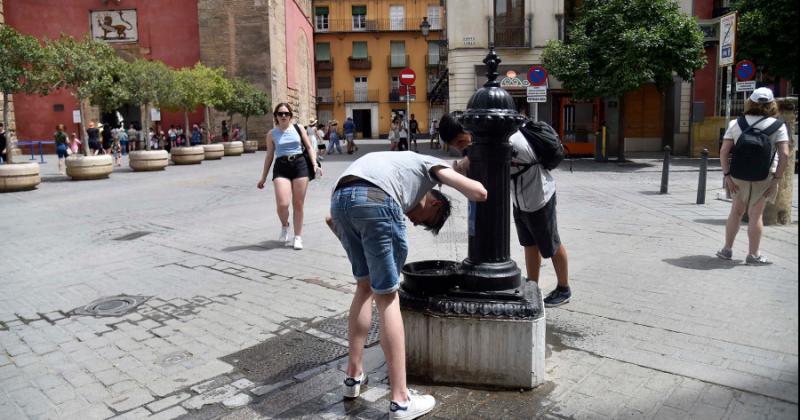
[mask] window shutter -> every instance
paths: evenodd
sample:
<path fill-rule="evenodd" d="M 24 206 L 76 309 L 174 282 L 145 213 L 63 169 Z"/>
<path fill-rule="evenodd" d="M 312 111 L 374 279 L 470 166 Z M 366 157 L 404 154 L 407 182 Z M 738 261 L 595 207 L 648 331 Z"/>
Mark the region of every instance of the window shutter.
<path fill-rule="evenodd" d="M 365 6 L 352 6 L 352 15 L 366 15 L 367 13 L 367 7 Z"/>
<path fill-rule="evenodd" d="M 316 7 L 315 10 L 315 15 L 327 15 L 329 14 L 329 10 L 328 7 Z"/>
<path fill-rule="evenodd" d="M 366 59 L 368 56 L 368 46 L 367 42 L 359 41 L 354 41 L 352 45 L 352 54 L 353 58 L 358 59 Z"/>
<path fill-rule="evenodd" d="M 316 61 L 330 61 L 331 58 L 330 53 L 330 43 L 316 43 L 315 54 Z"/>

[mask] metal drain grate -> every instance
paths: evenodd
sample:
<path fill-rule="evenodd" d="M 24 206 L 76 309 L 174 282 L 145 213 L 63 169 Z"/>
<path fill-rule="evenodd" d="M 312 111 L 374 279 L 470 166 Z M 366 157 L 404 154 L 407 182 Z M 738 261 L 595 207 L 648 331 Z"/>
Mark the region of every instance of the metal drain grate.
<path fill-rule="evenodd" d="M 277 336 L 254 346 L 221 358 L 225 362 L 229 363 L 242 370 L 249 379 L 255 382 L 274 383 L 290 378 L 297 374 L 339 358 L 347 354 L 348 348 L 339 345 L 302 332 L 293 331 L 283 335 Z"/>
<path fill-rule="evenodd" d="M 335 318 L 331 318 L 324 320 L 318 324 L 311 327 L 313 328 L 345 340 L 348 340 L 348 318 L 346 313 L 345 315 Z M 379 322 L 376 309 L 373 305 L 372 312 L 372 321 L 365 346 L 370 347 L 379 341 Z"/>
<path fill-rule="evenodd" d="M 149 234 L 153 232 L 145 231 L 136 231 L 116 238 L 114 238 L 114 240 L 121 241 L 128 241 L 140 238 Z"/>
<path fill-rule="evenodd" d="M 96 300 L 87 305 L 73 310 L 70 314 L 77 315 L 102 316 L 118 317 L 133 311 L 140 305 L 149 299 L 149 296 L 135 296 L 119 295 L 117 296 L 107 297 Z"/>

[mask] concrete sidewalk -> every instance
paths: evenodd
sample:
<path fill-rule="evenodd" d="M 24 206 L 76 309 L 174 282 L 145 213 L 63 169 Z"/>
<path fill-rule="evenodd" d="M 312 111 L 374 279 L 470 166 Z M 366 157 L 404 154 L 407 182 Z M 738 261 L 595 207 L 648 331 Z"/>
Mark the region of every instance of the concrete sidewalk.
<path fill-rule="evenodd" d="M 323 222 L 335 176 L 364 152 L 388 149 L 384 141 L 366 141 L 356 155 L 326 156 L 323 177 L 312 183 L 307 197 L 302 252 L 286 248 L 276 241 L 279 230 L 271 187 L 256 190 L 265 152 L 187 166 L 171 166 L 161 173 L 134 173 L 123 166 L 109 180 L 73 182 L 57 174 L 55 156 L 46 156 L 42 183 L 36 191 L 0 195 L 4 245 L 0 280 L 0 418 L 100 419 L 105 418 L 383 418 L 388 404 L 385 368 L 374 330 L 367 353 L 371 380 L 363 399 L 344 403 L 339 393 L 346 352 L 346 313 L 354 287 L 345 253 Z M 565 160 L 557 171 L 560 234 L 569 254 L 573 299 L 568 305 L 547 311 L 547 384 L 532 391 L 472 389 L 411 382 L 413 387 L 435 394 L 438 404 L 431 418 L 798 418 L 798 225 L 766 227 L 761 249 L 776 264 L 764 267 L 745 267 L 746 226 L 737 240 L 732 261 L 719 261 L 713 254 L 721 246 L 729 202 L 716 199 L 722 177 L 712 160 L 705 205 L 695 205 L 698 160 L 673 159 L 669 195 L 658 195 L 661 163 L 653 159 L 637 159 L 623 164 Z M 456 201 L 453 216 L 437 238 L 420 229 L 409 228 L 409 262 L 430 258 L 459 260 L 467 256 L 466 203 L 453 189 L 445 189 Z M 124 316 L 84 317 L 74 312 L 100 298 L 122 295 L 148 299 Z M 546 293 L 556 285 L 551 264 L 544 266 L 541 288 Z M 521 265 L 524 257 L 512 231 L 512 257 Z M 118 298 L 108 307 L 124 306 L 126 299 Z M 431 152 L 423 141 L 419 151 Z M 797 217 L 796 188 L 793 221 Z"/>

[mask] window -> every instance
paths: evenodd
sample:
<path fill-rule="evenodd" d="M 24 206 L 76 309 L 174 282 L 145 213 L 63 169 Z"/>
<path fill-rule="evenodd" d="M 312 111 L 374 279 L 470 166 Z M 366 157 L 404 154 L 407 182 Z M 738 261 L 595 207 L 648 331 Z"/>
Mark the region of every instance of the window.
<path fill-rule="evenodd" d="M 438 6 L 432 5 L 428 6 L 427 13 L 427 19 L 430 25 L 431 25 L 430 30 L 442 30 L 441 19 L 441 8 Z"/>
<path fill-rule="evenodd" d="M 331 61 L 330 50 L 330 43 L 315 43 L 315 61 Z"/>
<path fill-rule="evenodd" d="M 428 41 L 428 54 L 429 58 L 428 62 L 433 65 L 439 63 L 440 59 L 439 55 L 440 51 L 440 46 L 439 41 Z"/>
<path fill-rule="evenodd" d="M 399 82 L 399 76 L 391 76 L 390 92 L 389 97 L 389 101 L 393 101 L 395 102 L 400 101 L 399 92 L 400 83 Z"/>
<path fill-rule="evenodd" d="M 368 99 L 368 88 L 367 77 L 354 77 L 354 102 L 366 102 Z"/>
<path fill-rule="evenodd" d="M 359 31 L 366 30 L 366 24 L 367 6 L 352 6 L 352 29 L 355 31 Z"/>
<path fill-rule="evenodd" d="M 331 77 L 317 77 L 317 95 L 319 103 L 333 103 L 332 92 L 332 84 Z"/>
<path fill-rule="evenodd" d="M 315 7 L 315 29 L 318 31 L 328 31 L 329 27 L 329 14 L 328 7 Z"/>
<path fill-rule="evenodd" d="M 394 68 L 399 67 L 406 67 L 407 65 L 406 61 L 405 42 L 403 41 L 390 41 L 390 66 Z"/>
<path fill-rule="evenodd" d="M 390 30 L 404 30 L 405 28 L 404 6 L 400 5 L 391 5 L 390 8 Z"/>
<path fill-rule="evenodd" d="M 368 59 L 368 43 L 365 41 L 354 41 L 352 44 L 352 58 L 357 59 Z"/>
<path fill-rule="evenodd" d="M 495 0 L 493 34 L 493 39 L 496 46 L 501 47 L 524 47 L 526 43 L 526 20 L 525 15 L 524 0 Z"/>

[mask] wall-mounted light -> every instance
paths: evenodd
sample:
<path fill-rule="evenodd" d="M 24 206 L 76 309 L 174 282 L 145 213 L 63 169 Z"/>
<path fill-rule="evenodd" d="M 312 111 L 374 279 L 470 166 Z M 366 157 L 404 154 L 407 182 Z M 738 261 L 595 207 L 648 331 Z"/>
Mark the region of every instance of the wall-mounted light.
<path fill-rule="evenodd" d="M 427 17 L 423 17 L 423 19 L 419 26 L 421 32 L 423 36 L 423 37 L 427 38 L 430 32 L 431 24 L 428 22 Z"/>

